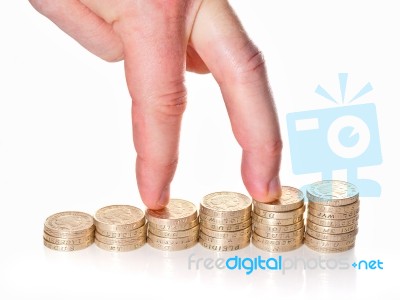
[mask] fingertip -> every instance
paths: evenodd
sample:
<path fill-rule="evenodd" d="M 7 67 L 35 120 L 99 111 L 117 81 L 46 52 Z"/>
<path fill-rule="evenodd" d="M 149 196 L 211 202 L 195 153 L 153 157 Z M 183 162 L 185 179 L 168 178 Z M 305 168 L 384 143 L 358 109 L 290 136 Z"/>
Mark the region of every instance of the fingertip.
<path fill-rule="evenodd" d="M 156 201 L 156 205 L 161 208 L 163 208 L 168 205 L 170 196 L 170 191 L 169 186 L 165 188 L 164 188 L 158 200 Z"/>
<path fill-rule="evenodd" d="M 274 201 L 280 198 L 281 194 L 281 186 L 279 176 L 276 176 L 270 181 L 253 179 L 254 180 L 244 180 L 245 185 L 249 193 L 254 200 L 265 203 L 269 203 Z"/>
<path fill-rule="evenodd" d="M 170 196 L 169 187 L 165 187 L 167 188 L 163 189 L 159 196 L 159 197 L 152 195 L 145 195 L 147 194 L 142 195 L 142 200 L 148 209 L 155 210 L 159 210 L 164 208 L 168 205 Z"/>
<path fill-rule="evenodd" d="M 282 193 L 281 185 L 280 181 L 279 176 L 277 176 L 271 180 L 268 185 L 268 190 L 266 200 L 265 202 L 272 202 L 277 199 L 279 199 Z"/>

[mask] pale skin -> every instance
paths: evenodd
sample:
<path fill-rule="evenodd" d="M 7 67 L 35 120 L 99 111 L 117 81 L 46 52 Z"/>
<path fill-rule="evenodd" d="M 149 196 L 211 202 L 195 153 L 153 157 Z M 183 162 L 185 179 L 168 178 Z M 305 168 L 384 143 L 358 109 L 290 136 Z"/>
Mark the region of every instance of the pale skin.
<path fill-rule="evenodd" d="M 272 96 L 268 84 L 264 59 L 261 53 L 248 37 L 234 12 L 226 0 L 30 0 L 31 4 L 89 51 L 109 62 L 124 60 L 127 84 L 132 100 L 132 120 L 134 145 L 137 153 L 136 170 L 138 187 L 142 199 L 146 206 L 152 209 L 159 209 L 167 205 L 170 194 L 170 185 L 177 167 L 180 129 L 182 117 L 185 110 L 187 94 L 184 83 L 185 70 L 200 73 L 211 72 L 221 89 L 234 134 L 243 151 L 241 170 L 243 181 L 250 195 L 259 201 L 269 202 L 279 197 L 281 190 L 279 178 L 282 145 L 278 120 Z"/>

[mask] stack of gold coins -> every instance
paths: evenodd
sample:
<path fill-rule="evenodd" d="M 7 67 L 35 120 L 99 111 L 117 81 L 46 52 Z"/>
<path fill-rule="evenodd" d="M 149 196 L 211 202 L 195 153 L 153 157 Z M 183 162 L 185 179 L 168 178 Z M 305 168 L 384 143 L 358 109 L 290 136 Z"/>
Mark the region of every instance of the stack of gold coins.
<path fill-rule="evenodd" d="M 94 232 L 95 228 L 93 222 L 93 217 L 90 215 L 82 212 L 72 211 L 65 212 L 62 212 L 52 215 L 45 220 L 43 239 L 45 246 L 53 250 L 62 251 L 74 251 L 86 248 L 92 244 L 94 240 Z"/>
<path fill-rule="evenodd" d="M 251 199 L 243 194 L 232 192 L 217 192 L 205 196 L 200 205 L 200 228 L 199 241 L 202 246 L 211 250 L 218 251 L 231 251 L 238 250 L 245 247 L 250 244 L 251 230 Z"/>
<path fill-rule="evenodd" d="M 253 200 L 254 210 L 252 215 L 253 219 L 253 229 L 252 244 L 258 248 L 271 252 L 279 252 L 290 251 L 298 248 L 303 244 L 304 232 L 304 222 L 303 215 L 305 210 L 303 193 L 299 190 L 295 188 L 287 186 L 282 186 L 282 194 L 280 198 L 270 203 L 263 203 Z"/>
<path fill-rule="evenodd" d="M 94 220 L 96 228 L 95 237 L 95 244 L 102 249 L 115 252 L 122 252 L 131 251 L 143 246 L 146 242 L 147 226 L 144 214 L 142 210 L 136 207 L 128 205 L 112 205 L 101 208 L 97 211 Z"/>
<path fill-rule="evenodd" d="M 357 233 L 358 233 L 358 216 L 360 203 L 359 198 L 359 193 L 357 187 L 347 182 L 334 180 L 327 180 L 314 183 L 309 186 L 307 190 L 307 197 L 309 201 L 308 208 L 307 223 L 305 239 L 305 244 L 310 248 L 319 252 L 341 252 L 346 251 L 354 247 Z"/>
<path fill-rule="evenodd" d="M 197 244 L 199 225 L 197 210 L 196 206 L 192 203 L 188 201 L 179 199 L 170 199 L 168 205 L 164 208 L 160 210 L 156 210 L 146 209 L 146 216 L 149 225 L 147 241 L 149 245 L 157 249 L 171 251 L 183 250 L 192 247 Z"/>

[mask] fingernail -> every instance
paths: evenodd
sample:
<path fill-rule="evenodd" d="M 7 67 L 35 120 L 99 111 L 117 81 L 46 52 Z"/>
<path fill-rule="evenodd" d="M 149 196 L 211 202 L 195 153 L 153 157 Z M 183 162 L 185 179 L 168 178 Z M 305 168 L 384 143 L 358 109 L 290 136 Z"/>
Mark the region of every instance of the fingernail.
<path fill-rule="evenodd" d="M 276 199 L 280 197 L 281 195 L 281 186 L 279 177 L 277 176 L 270 181 L 268 187 L 268 198 L 271 199 Z"/>
<path fill-rule="evenodd" d="M 168 204 L 169 200 L 169 187 L 166 187 L 162 192 L 158 201 L 157 200 L 157 205 L 161 208 L 165 207 Z"/>

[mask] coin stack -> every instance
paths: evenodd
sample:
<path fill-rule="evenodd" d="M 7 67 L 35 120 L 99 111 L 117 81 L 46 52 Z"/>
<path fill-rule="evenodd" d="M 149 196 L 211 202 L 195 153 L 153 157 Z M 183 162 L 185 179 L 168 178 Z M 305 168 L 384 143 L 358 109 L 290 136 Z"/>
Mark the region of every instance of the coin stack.
<path fill-rule="evenodd" d="M 354 247 L 356 236 L 358 232 L 358 216 L 360 203 L 359 198 L 359 193 L 357 187 L 350 183 L 336 180 L 327 180 L 314 183 L 309 186 L 307 190 L 307 197 L 309 201 L 308 208 L 307 223 L 305 239 L 305 244 L 314 251 L 330 253 L 346 251 Z"/>
<path fill-rule="evenodd" d="M 231 251 L 238 250 L 245 247 L 250 244 L 251 230 L 251 199 L 243 194 L 232 192 L 217 192 L 205 196 L 200 205 L 200 228 L 199 241 L 202 246 L 211 250 L 218 251 Z"/>
<path fill-rule="evenodd" d="M 170 199 L 168 205 L 164 208 L 160 210 L 156 210 L 146 209 L 146 216 L 149 225 L 147 242 L 151 246 L 157 249 L 171 251 L 183 250 L 192 247 L 197 244 L 198 238 L 199 224 L 197 210 L 196 206 L 192 203 L 188 201 L 179 199 Z"/>
<path fill-rule="evenodd" d="M 254 210 L 252 215 L 253 219 L 253 232 L 252 241 L 253 245 L 260 249 L 270 252 L 279 252 L 290 251 L 298 248 L 303 244 L 304 232 L 304 222 L 303 215 L 305 210 L 303 193 L 299 190 L 295 188 L 287 186 L 282 186 L 282 194 L 280 198 L 270 203 L 263 203 L 253 200 Z"/>
<path fill-rule="evenodd" d="M 96 227 L 95 238 L 95 244 L 100 248 L 108 251 L 121 252 L 131 251 L 143 246 L 146 242 L 147 225 L 143 211 L 136 207 L 128 205 L 112 205 L 101 208 L 95 213 L 94 222 Z"/>
<path fill-rule="evenodd" d="M 94 240 L 94 232 L 95 228 L 93 222 L 93 217 L 90 215 L 82 212 L 72 211 L 68 211 L 66 212 L 62 212 L 52 215 L 46 219 L 44 226 L 43 242 L 46 247 L 58 251 L 74 251 L 86 248 L 92 244 Z"/>

